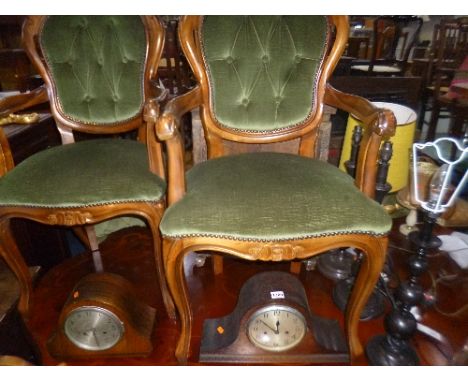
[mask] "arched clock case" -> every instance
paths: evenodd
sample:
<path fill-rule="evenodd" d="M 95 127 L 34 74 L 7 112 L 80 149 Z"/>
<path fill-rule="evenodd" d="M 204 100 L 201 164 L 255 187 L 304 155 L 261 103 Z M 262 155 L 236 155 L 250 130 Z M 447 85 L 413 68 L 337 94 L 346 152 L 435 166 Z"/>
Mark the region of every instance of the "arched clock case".
<path fill-rule="evenodd" d="M 47 344 L 48 351 L 53 357 L 60 359 L 127 356 L 146 356 L 153 350 L 151 339 L 156 310 L 138 299 L 132 284 L 124 278 L 116 274 L 108 273 L 93 273 L 82 278 L 74 287 L 60 314 L 58 325 Z"/>
<path fill-rule="evenodd" d="M 222 317 L 204 320 L 200 352 L 200 362 L 210 363 L 275 364 L 297 364 L 320 363 L 349 362 L 349 357 L 344 336 L 337 321 L 323 318 L 313 314 L 309 306 L 307 296 L 300 280 L 291 273 L 272 271 L 256 274 L 245 282 L 240 291 L 236 307 L 231 313 Z"/>

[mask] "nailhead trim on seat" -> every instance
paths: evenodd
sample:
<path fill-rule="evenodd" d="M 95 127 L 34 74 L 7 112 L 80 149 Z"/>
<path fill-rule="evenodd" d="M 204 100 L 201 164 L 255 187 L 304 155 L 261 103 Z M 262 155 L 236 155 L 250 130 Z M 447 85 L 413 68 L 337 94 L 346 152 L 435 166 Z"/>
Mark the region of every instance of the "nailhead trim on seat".
<path fill-rule="evenodd" d="M 363 235 L 377 237 L 382 237 L 387 236 L 389 232 L 381 233 L 376 233 L 369 231 L 344 231 L 342 232 L 332 232 L 328 233 L 316 234 L 307 235 L 299 237 L 294 237 L 286 239 L 261 239 L 241 237 L 237 237 L 228 235 L 206 234 L 198 234 L 176 235 L 161 235 L 165 238 L 170 238 L 177 239 L 197 237 L 217 238 L 221 239 L 234 240 L 249 242 L 280 242 L 300 240 L 315 238 L 335 236 L 344 235 Z"/>
<path fill-rule="evenodd" d="M 113 201 L 98 203 L 92 203 L 75 205 L 63 206 L 59 207 L 55 206 L 36 205 L 30 204 L 32 205 L 26 204 L 0 204 L 0 208 L 3 207 L 14 207 L 33 208 L 56 209 L 63 209 L 76 208 L 91 207 L 109 205 L 115 204 L 136 203 L 152 203 L 161 201 L 164 198 L 159 199 L 150 200 L 146 199 L 137 200 L 139 199 L 131 200 L 125 200 Z"/>

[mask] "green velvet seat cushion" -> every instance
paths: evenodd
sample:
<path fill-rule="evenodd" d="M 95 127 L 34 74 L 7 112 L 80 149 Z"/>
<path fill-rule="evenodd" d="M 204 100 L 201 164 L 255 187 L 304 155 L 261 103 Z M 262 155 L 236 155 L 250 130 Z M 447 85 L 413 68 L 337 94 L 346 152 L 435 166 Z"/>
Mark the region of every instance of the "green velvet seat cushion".
<path fill-rule="evenodd" d="M 139 142 L 121 139 L 95 139 L 51 148 L 40 152 L 28 158 L 0 179 L 0 205 L 7 206 L 24 206 L 54 208 L 69 208 L 135 201 L 145 201 L 152 202 L 160 200 L 165 192 L 165 182 L 159 177 L 151 173 L 149 169 L 146 146 Z"/>
<path fill-rule="evenodd" d="M 160 225 L 161 233 L 167 237 L 202 236 L 213 236 L 258 241 L 288 240 L 343 233 L 368 233 L 376 235 L 386 234 L 390 229 L 393 222 L 381 206 L 361 193 L 354 185 L 352 178 L 333 166 L 324 162 L 295 155 L 275 153 L 250 153 L 213 159 L 196 166 L 187 173 L 187 193 L 182 199 L 167 209 Z"/>

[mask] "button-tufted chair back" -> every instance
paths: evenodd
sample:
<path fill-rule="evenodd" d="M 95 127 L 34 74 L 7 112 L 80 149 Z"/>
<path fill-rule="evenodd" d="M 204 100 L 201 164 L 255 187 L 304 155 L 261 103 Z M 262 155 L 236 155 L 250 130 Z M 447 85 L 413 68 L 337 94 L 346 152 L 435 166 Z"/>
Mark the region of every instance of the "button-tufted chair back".
<path fill-rule="evenodd" d="M 181 46 L 199 85 L 200 117 L 204 130 L 209 158 L 254 150 L 243 144 L 259 144 L 258 150 L 276 150 L 314 156 L 316 139 L 323 112 L 324 96 L 328 80 L 345 47 L 349 28 L 346 17 L 320 16 L 208 16 L 183 17 L 179 27 L 179 35 Z"/>
<path fill-rule="evenodd" d="M 214 118 L 223 126 L 229 129 L 250 130 L 259 132 L 290 128 L 303 122 L 310 117 L 314 109 L 316 94 L 316 80 L 321 68 L 327 46 L 328 34 L 327 18 L 323 16 L 241 16 L 232 17 L 208 16 L 203 19 L 201 31 L 202 54 L 208 73 L 208 81 Z"/>
<path fill-rule="evenodd" d="M 51 75 L 52 83 L 56 90 L 61 110 L 68 118 L 87 123 L 111 124 L 133 118 L 142 111 L 143 99 L 143 74 L 146 55 L 146 37 L 144 28 L 140 17 L 98 16 L 51 16 L 44 23 L 40 37 L 40 44 Z"/>
<path fill-rule="evenodd" d="M 149 80 L 157 71 L 152 65 L 159 60 L 160 50 L 147 48 L 159 45 L 156 40 L 163 39 L 159 24 L 149 17 L 131 16 L 50 16 L 38 18 L 30 18 L 25 25 L 23 36 L 28 53 L 38 68 L 46 83 L 52 110 L 60 128 L 79 129 L 89 133 L 107 133 L 128 131 L 141 125 L 145 99 L 150 95 Z"/>

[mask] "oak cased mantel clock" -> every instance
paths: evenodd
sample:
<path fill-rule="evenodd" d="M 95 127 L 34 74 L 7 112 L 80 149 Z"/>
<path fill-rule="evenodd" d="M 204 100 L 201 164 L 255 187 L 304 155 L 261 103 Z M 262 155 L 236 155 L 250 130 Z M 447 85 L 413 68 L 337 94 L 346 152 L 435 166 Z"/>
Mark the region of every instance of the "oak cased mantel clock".
<path fill-rule="evenodd" d="M 60 314 L 58 325 L 47 344 L 49 352 L 52 356 L 59 359 L 128 356 L 145 356 L 150 354 L 153 348 L 151 340 L 156 310 L 137 298 L 132 284 L 120 275 L 109 273 L 94 273 L 86 276 L 79 281 L 73 289 Z"/>
<path fill-rule="evenodd" d="M 200 352 L 200 362 L 212 363 L 275 364 L 294 364 L 336 362 L 348 362 L 349 358 L 345 340 L 337 321 L 318 317 L 311 312 L 303 285 L 296 276 L 285 272 L 272 271 L 259 273 L 247 280 L 241 289 L 236 306 L 231 313 L 222 317 L 204 320 Z"/>

